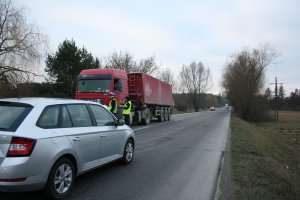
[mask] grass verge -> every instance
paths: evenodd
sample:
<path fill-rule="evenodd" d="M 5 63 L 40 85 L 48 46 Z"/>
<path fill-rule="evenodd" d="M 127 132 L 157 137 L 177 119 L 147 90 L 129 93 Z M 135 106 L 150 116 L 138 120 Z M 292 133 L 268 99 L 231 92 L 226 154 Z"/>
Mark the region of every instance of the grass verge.
<path fill-rule="evenodd" d="M 244 121 L 238 118 L 233 115 L 231 119 L 231 135 L 232 177 L 234 185 L 234 193 L 235 199 L 249 199 L 253 200 L 260 199 L 271 200 L 283 199 L 281 200 L 300 199 L 300 112 L 280 112 L 278 122 L 269 122 L 257 124 L 252 124 Z"/>

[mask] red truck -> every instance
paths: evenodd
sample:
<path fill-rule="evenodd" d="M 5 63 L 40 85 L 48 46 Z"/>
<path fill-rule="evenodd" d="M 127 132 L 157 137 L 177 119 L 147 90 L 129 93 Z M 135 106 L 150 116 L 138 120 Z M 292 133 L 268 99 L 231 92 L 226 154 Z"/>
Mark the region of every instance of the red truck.
<path fill-rule="evenodd" d="M 172 86 L 155 78 L 143 73 L 127 73 L 123 70 L 115 69 L 87 69 L 81 71 L 77 79 L 77 84 L 75 98 L 78 99 L 96 101 L 103 104 L 108 105 L 110 100 L 109 93 L 112 92 L 116 93 L 116 98 L 119 106 L 123 100 L 124 102 L 126 96 L 129 96 L 133 104 L 133 109 L 131 113 L 132 122 L 136 124 L 141 123 L 147 125 L 153 118 L 157 118 L 160 122 L 170 120 L 173 106 L 174 104 L 172 94 Z"/>

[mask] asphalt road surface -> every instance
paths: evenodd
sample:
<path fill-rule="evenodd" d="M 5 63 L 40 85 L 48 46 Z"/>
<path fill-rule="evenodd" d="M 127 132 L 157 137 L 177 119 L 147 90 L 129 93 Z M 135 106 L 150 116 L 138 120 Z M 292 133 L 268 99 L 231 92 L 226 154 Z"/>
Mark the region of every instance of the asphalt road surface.
<path fill-rule="evenodd" d="M 223 151 L 224 151 L 229 127 L 230 112 L 224 108 L 217 108 L 215 112 L 206 111 L 202 112 L 185 114 L 173 115 L 171 121 L 165 122 L 153 122 L 148 126 L 133 126 L 136 137 L 136 149 L 133 162 L 129 166 L 124 166 L 116 162 L 105 166 L 79 177 L 75 180 L 75 185 L 70 196 L 66 199 L 71 200 L 176 200 L 209 200 L 214 199 L 217 186 Z M 16 193 L 4 193 L 0 192 L 0 200 L 27 199 L 45 199 L 40 192 Z"/>

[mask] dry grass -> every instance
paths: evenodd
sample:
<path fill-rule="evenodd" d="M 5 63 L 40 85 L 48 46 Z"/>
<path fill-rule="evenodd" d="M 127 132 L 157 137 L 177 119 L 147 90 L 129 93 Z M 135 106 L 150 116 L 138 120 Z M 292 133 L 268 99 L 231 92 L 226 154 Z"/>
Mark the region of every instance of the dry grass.
<path fill-rule="evenodd" d="M 273 199 L 271 200 L 280 199 L 300 199 L 300 112 L 280 112 L 278 122 L 271 122 L 256 124 L 251 124 L 241 120 L 233 116 L 231 121 L 232 133 L 231 149 L 232 153 L 232 159 L 233 179 L 236 186 L 235 191 L 236 199 Z"/>

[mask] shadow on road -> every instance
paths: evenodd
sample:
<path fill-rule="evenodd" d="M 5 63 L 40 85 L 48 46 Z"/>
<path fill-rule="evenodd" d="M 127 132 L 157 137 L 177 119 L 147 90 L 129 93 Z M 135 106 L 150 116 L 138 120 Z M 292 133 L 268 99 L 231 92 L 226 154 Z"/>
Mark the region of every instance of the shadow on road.
<path fill-rule="evenodd" d="M 122 166 L 118 161 L 106 165 L 76 178 L 74 187 L 73 188 L 71 193 L 66 199 L 66 200 L 71 199 L 83 199 L 81 198 L 85 196 L 85 194 L 90 192 L 89 189 L 96 185 L 99 185 L 99 182 L 101 182 L 101 178 L 102 176 L 106 176 L 112 173 L 116 170 L 121 170 L 118 168 L 122 168 Z M 48 198 L 45 198 L 42 191 L 36 191 L 32 192 L 21 192 L 17 193 L 11 192 L 0 192 L 0 199 L 3 200 L 18 200 L 22 199 L 39 200 L 45 200 Z"/>

